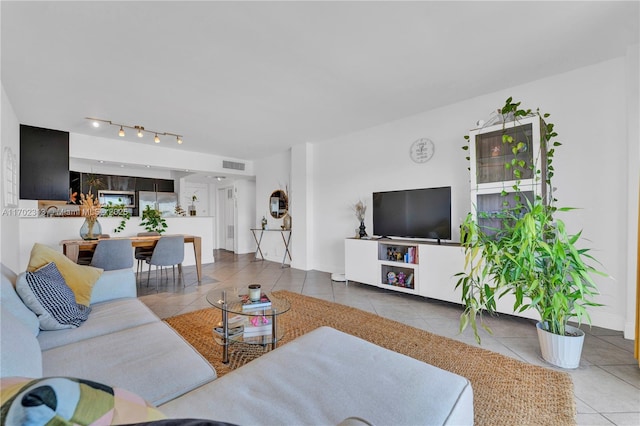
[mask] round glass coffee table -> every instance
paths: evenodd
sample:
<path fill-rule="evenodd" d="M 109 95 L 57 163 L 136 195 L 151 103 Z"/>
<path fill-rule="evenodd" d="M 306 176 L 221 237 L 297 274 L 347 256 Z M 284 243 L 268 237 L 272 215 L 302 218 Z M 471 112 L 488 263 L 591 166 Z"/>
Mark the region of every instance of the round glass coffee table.
<path fill-rule="evenodd" d="M 214 307 L 221 310 L 223 320 L 213 329 L 213 337 L 223 348 L 223 363 L 229 363 L 229 345 L 240 342 L 247 344 L 261 345 L 265 347 L 269 345 L 274 350 L 284 335 L 284 327 L 278 325 L 279 316 L 289 311 L 291 306 L 288 301 L 278 298 L 267 292 L 263 292 L 261 301 L 253 303 L 247 300 L 248 289 L 228 288 L 212 290 L 206 296 L 207 301 Z"/>

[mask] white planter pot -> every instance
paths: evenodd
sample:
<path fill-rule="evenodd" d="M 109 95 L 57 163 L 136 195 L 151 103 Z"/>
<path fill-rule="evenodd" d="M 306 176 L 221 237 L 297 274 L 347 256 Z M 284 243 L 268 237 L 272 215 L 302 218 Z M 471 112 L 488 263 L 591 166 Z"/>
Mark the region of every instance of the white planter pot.
<path fill-rule="evenodd" d="M 573 369 L 579 366 L 584 339 L 584 332 L 576 327 L 566 325 L 566 331 L 579 334 L 576 336 L 563 336 L 551 333 L 543 329 L 543 324 L 539 321 L 536 325 L 537 329 L 538 337 L 543 359 L 552 364 L 559 367 Z"/>

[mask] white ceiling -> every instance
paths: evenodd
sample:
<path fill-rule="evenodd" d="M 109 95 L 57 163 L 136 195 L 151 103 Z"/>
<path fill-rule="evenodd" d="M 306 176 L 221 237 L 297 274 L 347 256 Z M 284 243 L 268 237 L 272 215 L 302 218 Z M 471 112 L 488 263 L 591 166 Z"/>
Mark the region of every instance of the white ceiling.
<path fill-rule="evenodd" d="M 615 2 L 477 2 L 363 2 L 21 2 L 1 1 L 1 78 L 20 123 L 80 133 L 116 137 L 117 128 L 93 129 L 84 118 L 88 116 L 184 135 L 183 149 L 249 160 L 265 157 L 299 143 L 318 141 L 626 54 L 626 46 L 638 43 L 639 1 Z M 127 134 L 132 143 L 152 143 L 150 135 L 141 140 Z M 161 144 L 175 146 L 175 139 L 165 138 Z"/>

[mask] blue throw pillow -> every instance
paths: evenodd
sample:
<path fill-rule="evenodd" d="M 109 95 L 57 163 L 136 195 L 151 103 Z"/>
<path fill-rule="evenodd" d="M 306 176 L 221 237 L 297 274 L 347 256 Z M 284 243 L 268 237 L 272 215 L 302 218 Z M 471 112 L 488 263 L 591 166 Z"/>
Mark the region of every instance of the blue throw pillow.
<path fill-rule="evenodd" d="M 52 262 L 35 271 L 24 273 L 24 277 L 19 277 L 16 286 L 16 290 L 24 302 L 37 316 L 42 330 L 53 330 L 79 327 L 88 318 L 91 308 L 77 303 L 74 294 L 65 281 L 55 264 Z"/>

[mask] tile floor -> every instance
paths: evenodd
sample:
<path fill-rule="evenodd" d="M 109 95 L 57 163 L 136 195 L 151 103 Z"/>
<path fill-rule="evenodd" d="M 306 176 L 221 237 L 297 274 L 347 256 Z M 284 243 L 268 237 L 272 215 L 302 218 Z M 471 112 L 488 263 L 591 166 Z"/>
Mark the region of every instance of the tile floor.
<path fill-rule="evenodd" d="M 207 307 L 206 293 L 212 289 L 223 287 L 244 287 L 250 282 L 257 282 L 270 291 L 283 289 L 348 305 L 386 317 L 409 325 L 475 345 L 471 330 L 458 335 L 458 318 L 462 308 L 456 305 L 380 289 L 356 283 L 331 282 L 330 274 L 317 271 L 303 271 L 290 268 L 281 268 L 279 263 L 264 261 L 253 261 L 254 255 L 238 255 L 217 249 L 214 253 L 215 263 L 203 265 L 203 282 L 197 286 L 195 267 L 184 267 L 186 287 L 182 288 L 180 283 L 174 286 L 169 272 L 169 281 L 161 282 L 156 293 L 153 271 L 150 286 L 146 287 L 146 272 L 142 277 L 139 286 L 140 298 L 158 315 L 163 318 Z M 640 369 L 633 355 L 633 341 L 625 340 L 620 332 L 595 327 L 591 329 L 583 327 L 587 333 L 579 369 L 569 370 L 574 383 L 579 425 L 640 425 Z M 541 359 L 535 328 L 532 321 L 508 316 L 503 316 L 490 320 L 495 335 L 483 335 L 481 347 L 533 364 L 552 368 Z"/>

